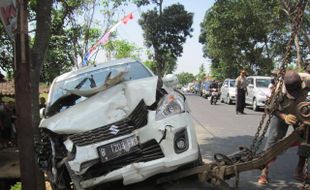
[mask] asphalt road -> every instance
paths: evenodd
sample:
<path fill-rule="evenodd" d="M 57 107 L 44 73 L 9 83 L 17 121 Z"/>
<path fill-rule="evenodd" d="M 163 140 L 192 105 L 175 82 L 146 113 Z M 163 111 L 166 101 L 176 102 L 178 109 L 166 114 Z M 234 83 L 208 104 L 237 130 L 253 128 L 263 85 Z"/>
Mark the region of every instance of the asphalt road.
<path fill-rule="evenodd" d="M 192 116 L 194 121 L 197 134 L 202 154 L 205 161 L 206 162 L 212 161 L 214 153 L 220 153 L 229 154 L 237 151 L 240 144 L 249 147 L 253 139 L 263 112 L 255 112 L 250 109 L 245 109 L 246 115 L 235 115 L 235 105 L 227 105 L 219 102 L 217 105 L 210 105 L 209 101 L 198 96 L 194 95 L 187 95 L 187 99 L 192 112 Z M 256 170 L 243 173 L 240 174 L 240 178 L 239 189 L 243 190 L 254 189 L 299 189 L 301 184 L 294 180 L 293 177 L 294 170 L 297 163 L 298 157 L 296 154 L 296 148 L 291 148 L 281 155 L 278 158 L 272 166 L 270 170 L 270 174 L 271 182 L 266 186 L 258 186 L 257 181 L 260 171 Z M 234 187 L 234 179 L 230 180 L 231 187 Z"/>

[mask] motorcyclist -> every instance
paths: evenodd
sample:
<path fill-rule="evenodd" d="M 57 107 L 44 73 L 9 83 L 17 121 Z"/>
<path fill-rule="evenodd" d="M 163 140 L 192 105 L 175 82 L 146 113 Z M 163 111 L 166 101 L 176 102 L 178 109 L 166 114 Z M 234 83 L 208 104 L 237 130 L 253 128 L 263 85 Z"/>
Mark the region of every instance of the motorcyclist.
<path fill-rule="evenodd" d="M 213 80 L 210 85 L 209 87 L 210 91 L 212 88 L 218 89 L 218 85 L 216 81 L 214 80 Z"/>
<path fill-rule="evenodd" d="M 212 94 L 212 90 L 215 89 L 216 89 L 216 92 L 218 92 L 218 85 L 216 81 L 214 80 L 213 80 L 210 85 L 209 88 L 209 89 L 211 96 L 211 100 L 210 100 L 212 103 L 213 98 L 219 98 L 217 97 L 213 97 Z"/>

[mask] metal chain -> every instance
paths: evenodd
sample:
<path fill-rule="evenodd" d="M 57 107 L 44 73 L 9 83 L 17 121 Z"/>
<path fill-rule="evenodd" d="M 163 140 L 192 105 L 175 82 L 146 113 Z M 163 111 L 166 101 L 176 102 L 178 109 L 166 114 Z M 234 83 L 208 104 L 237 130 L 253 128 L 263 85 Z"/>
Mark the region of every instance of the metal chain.
<path fill-rule="evenodd" d="M 305 165 L 303 169 L 303 170 L 304 175 L 305 173 L 304 180 L 302 188 L 305 189 L 306 189 L 307 184 L 306 181 L 307 183 L 308 173 L 309 161 L 309 157 L 307 157 L 305 161 Z"/>
<path fill-rule="evenodd" d="M 271 97 L 267 100 L 266 104 L 266 108 L 260 122 L 251 145 L 250 149 L 253 155 L 252 156 L 256 155 L 257 152 L 264 138 L 269 126 L 271 118 L 271 115 L 274 113 L 278 106 L 281 98 L 283 97 L 282 89 L 283 85 L 283 81 L 286 71 L 287 66 L 290 60 L 291 54 L 292 44 L 293 46 L 295 36 L 296 36 L 300 28 L 302 21 L 305 5 L 304 0 L 301 0 L 297 3 L 296 8 L 296 13 L 293 21 L 293 25 L 291 35 L 288 44 L 286 48 L 285 56 L 280 67 L 280 70 L 277 76 L 276 81 L 275 88 L 273 88 L 271 95 Z M 264 122 L 267 116 L 268 114 L 268 119 L 266 123 Z M 263 127 L 264 123 L 265 123 L 264 129 Z M 261 133 L 262 127 L 263 131 Z"/>

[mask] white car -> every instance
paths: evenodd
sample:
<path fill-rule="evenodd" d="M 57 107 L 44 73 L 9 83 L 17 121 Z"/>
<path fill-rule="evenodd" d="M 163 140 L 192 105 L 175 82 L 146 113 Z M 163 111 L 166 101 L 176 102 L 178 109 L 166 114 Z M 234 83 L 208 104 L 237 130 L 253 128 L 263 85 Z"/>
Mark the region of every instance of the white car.
<path fill-rule="evenodd" d="M 74 189 L 91 189 L 99 184 L 121 180 L 124 185 L 139 182 L 160 173 L 170 172 L 184 165 L 201 163 L 199 148 L 192 122 L 184 96 L 180 93 L 163 85 L 153 73 L 137 60 L 126 59 L 86 67 L 61 75 L 54 80 L 51 86 L 46 109 L 41 111 L 43 115 L 40 125 L 40 140 L 35 143 L 40 167 L 47 173 L 53 189 L 69 189 L 70 183 L 74 183 Z"/>
<path fill-rule="evenodd" d="M 181 88 L 181 90 L 183 93 L 187 93 L 190 92 L 189 85 L 189 84 L 186 85 Z"/>
<path fill-rule="evenodd" d="M 223 102 L 228 103 L 226 104 L 231 104 L 236 101 L 236 92 L 235 79 L 225 79 L 221 88 L 221 94 L 220 101 Z"/>
<path fill-rule="evenodd" d="M 253 110 L 257 111 L 259 108 L 264 107 L 267 99 L 270 95 L 270 90 L 268 87 L 271 82 L 272 77 L 262 76 L 250 76 L 248 77 L 247 78 L 247 87 L 246 104 L 251 105 L 253 109 Z"/>

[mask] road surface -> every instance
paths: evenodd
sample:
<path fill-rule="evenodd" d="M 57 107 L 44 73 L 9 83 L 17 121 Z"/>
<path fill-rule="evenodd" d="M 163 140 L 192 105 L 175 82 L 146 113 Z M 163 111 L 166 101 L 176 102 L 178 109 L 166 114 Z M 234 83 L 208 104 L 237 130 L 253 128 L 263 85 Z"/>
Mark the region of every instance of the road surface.
<path fill-rule="evenodd" d="M 203 157 L 207 162 L 213 159 L 213 155 L 218 152 L 228 154 L 237 151 L 240 144 L 249 147 L 253 139 L 263 112 L 255 112 L 250 109 L 245 109 L 246 115 L 235 115 L 235 105 L 228 105 L 221 103 L 217 105 L 210 105 L 207 100 L 195 95 L 188 95 L 187 99 L 192 112 L 192 116 L 195 123 L 195 127 Z M 261 171 L 251 171 L 240 174 L 240 180 L 239 189 L 243 190 L 254 189 L 298 189 L 301 184 L 293 179 L 293 174 L 298 158 L 296 154 L 296 148 L 291 148 L 282 155 L 278 157 L 277 161 L 271 166 L 270 173 L 271 182 L 266 186 L 259 186 L 256 182 Z M 234 184 L 234 180 L 230 180 L 231 186 Z"/>

